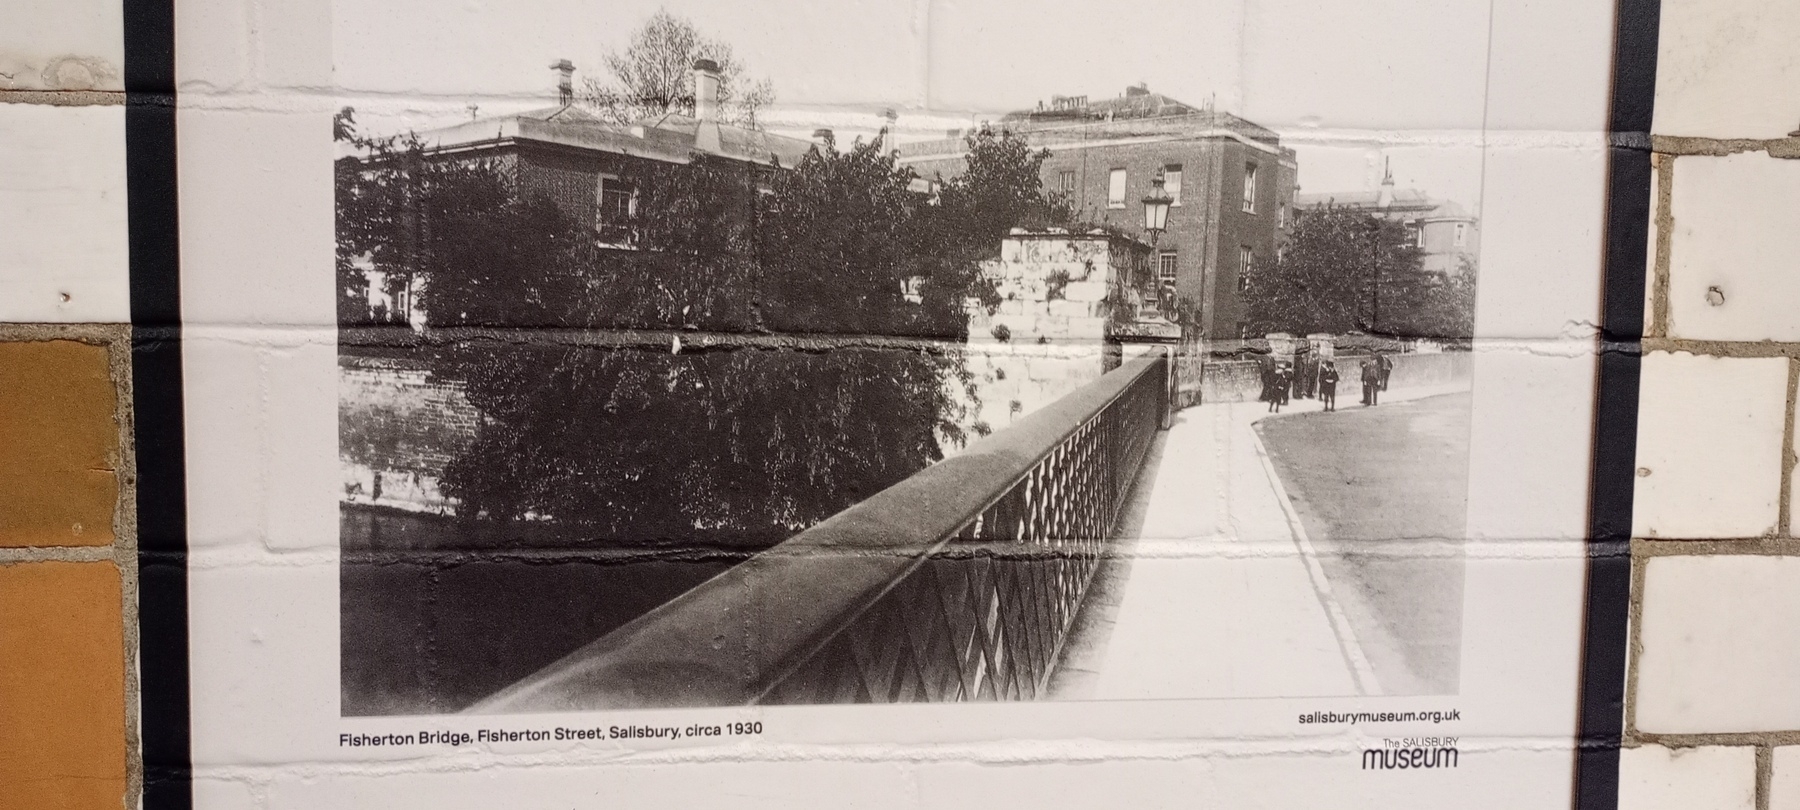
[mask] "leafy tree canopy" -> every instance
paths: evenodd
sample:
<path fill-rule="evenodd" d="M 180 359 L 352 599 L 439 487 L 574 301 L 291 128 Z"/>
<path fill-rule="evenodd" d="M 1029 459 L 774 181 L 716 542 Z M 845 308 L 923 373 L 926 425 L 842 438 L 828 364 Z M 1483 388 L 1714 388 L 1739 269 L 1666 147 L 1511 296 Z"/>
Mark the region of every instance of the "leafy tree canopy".
<path fill-rule="evenodd" d="M 1037 178 L 1044 157 L 1009 136 L 985 132 L 970 137 L 970 170 L 925 196 L 880 139 L 814 149 L 793 169 L 758 169 L 704 155 L 648 174 L 639 189 L 633 250 L 599 246 L 591 226 L 568 217 L 546 198 L 520 195 L 504 167 L 489 162 L 432 158 L 413 140 L 371 143 L 369 160 L 339 162 L 340 265 L 367 261 L 424 279 L 424 307 L 430 327 L 560 327 L 641 335 L 643 329 L 797 335 L 791 349 L 749 344 L 697 352 L 638 340 L 467 346 L 444 348 L 434 361 L 441 376 L 458 380 L 484 416 L 473 446 L 445 469 L 444 489 L 462 502 L 463 516 L 509 521 L 543 518 L 618 542 L 713 540 L 734 545 L 772 543 L 914 473 L 944 454 L 939 440 L 959 441 L 972 381 L 954 347 L 967 333 L 967 301 L 998 302 L 979 269 L 1011 227 L 1049 215 Z M 832 339 L 869 335 L 926 337 L 918 350 L 866 348 Z"/>
<path fill-rule="evenodd" d="M 1360 332 L 1401 337 L 1465 338 L 1472 333 L 1475 277 L 1472 266 L 1446 275 L 1421 270 L 1421 255 L 1401 223 L 1362 210 L 1332 206 L 1304 213 L 1297 218 L 1292 236 L 1275 263 L 1255 271 L 1244 294 L 1251 334 L 1286 332 L 1291 334 Z"/>

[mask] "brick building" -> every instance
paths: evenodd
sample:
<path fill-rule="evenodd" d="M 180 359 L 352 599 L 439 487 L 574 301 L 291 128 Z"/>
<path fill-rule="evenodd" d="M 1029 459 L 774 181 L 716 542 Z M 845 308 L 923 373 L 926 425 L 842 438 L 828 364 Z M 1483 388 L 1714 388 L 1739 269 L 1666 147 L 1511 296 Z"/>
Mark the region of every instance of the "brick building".
<path fill-rule="evenodd" d="M 1293 206 L 1301 212 L 1332 206 L 1367 211 L 1404 224 L 1414 244 L 1422 253 L 1421 270 L 1441 274 L 1460 272 L 1466 267 L 1473 267 L 1479 252 L 1479 220 L 1456 202 L 1435 198 L 1417 189 L 1396 189 L 1391 172 L 1384 170 L 1384 179 L 1377 191 L 1309 193 L 1296 195 Z"/>
<path fill-rule="evenodd" d="M 1091 101 L 1084 96 L 1054 98 L 1049 106 L 1008 114 L 996 126 L 1052 153 L 1041 168 L 1045 190 L 1065 195 L 1083 221 L 1117 228 L 1144 237 L 1142 200 L 1160 189 L 1173 199 L 1165 231 L 1156 242 L 1155 264 L 1159 279 L 1174 290 L 1172 296 L 1192 302 L 1198 327 L 1210 338 L 1243 338 L 1244 308 L 1240 295 L 1259 263 L 1273 260 L 1290 223 L 1298 170 L 1294 150 L 1282 146 L 1277 133 L 1234 115 L 1186 105 L 1139 85 L 1117 98 Z M 926 178 L 953 176 L 965 167 L 965 144 L 959 133 L 943 139 L 901 145 L 900 160 Z"/>
<path fill-rule="evenodd" d="M 638 191 L 652 174 L 666 167 L 689 163 L 698 155 L 725 158 L 756 174 L 795 166 L 815 144 L 810 141 L 734 126 L 720 121 L 718 67 L 709 60 L 699 60 L 694 67 L 695 107 L 693 115 L 671 112 L 622 126 L 610 123 L 574 105 L 572 82 L 573 65 L 564 59 L 551 67 L 559 73 L 560 105 L 507 116 L 483 118 L 419 133 L 427 155 L 438 159 L 494 161 L 517 185 L 520 195 L 544 193 L 577 222 L 591 222 L 601 245 L 628 249 L 633 241 L 630 220 L 637 207 Z M 422 280 L 414 279 L 395 293 L 387 292 L 384 275 L 372 266 L 366 268 L 370 309 L 405 314 L 404 320 L 421 325 L 423 313 L 418 294 Z M 361 152 L 349 150 L 339 160 L 361 160 Z"/>

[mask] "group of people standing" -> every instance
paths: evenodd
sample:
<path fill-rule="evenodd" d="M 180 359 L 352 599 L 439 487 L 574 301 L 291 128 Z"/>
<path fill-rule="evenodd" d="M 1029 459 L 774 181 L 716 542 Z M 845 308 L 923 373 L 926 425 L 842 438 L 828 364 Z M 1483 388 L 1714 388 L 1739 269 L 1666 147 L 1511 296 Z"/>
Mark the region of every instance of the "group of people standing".
<path fill-rule="evenodd" d="M 1262 389 L 1259 400 L 1267 402 L 1269 412 L 1277 413 L 1293 398 L 1319 398 L 1327 412 L 1336 411 L 1336 389 L 1341 376 L 1332 358 L 1314 357 L 1310 352 L 1302 351 L 1291 360 L 1266 360 L 1261 367 Z M 1377 354 L 1362 360 L 1360 374 L 1363 392 L 1361 402 L 1365 406 L 1378 405 L 1379 393 L 1386 390 L 1393 366 L 1392 358 L 1384 354 Z"/>

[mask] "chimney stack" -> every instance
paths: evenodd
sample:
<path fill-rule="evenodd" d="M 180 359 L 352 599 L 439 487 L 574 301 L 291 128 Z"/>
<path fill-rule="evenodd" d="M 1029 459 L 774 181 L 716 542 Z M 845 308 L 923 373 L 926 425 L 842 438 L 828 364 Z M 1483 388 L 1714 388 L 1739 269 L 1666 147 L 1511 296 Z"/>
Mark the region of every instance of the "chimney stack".
<path fill-rule="evenodd" d="M 1390 159 L 1384 157 L 1384 177 L 1378 192 L 1376 202 L 1377 207 L 1386 208 L 1392 204 L 1394 195 L 1394 182 L 1391 172 Z"/>
<path fill-rule="evenodd" d="M 719 91 L 721 82 L 720 69 L 716 62 L 710 59 L 699 59 L 693 64 L 695 97 L 695 118 L 701 121 L 715 121 L 719 114 Z"/>
<path fill-rule="evenodd" d="M 549 67 L 558 73 L 559 102 L 563 107 L 571 106 L 573 99 L 572 75 L 576 67 L 568 59 L 561 59 Z"/>

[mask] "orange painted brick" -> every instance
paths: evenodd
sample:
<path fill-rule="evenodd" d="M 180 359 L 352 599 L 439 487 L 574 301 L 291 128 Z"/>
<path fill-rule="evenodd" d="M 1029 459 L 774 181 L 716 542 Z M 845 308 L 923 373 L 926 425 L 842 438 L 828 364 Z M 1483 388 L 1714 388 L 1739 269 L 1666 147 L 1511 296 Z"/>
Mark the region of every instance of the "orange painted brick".
<path fill-rule="evenodd" d="M 31 808 L 35 810 L 116 809 L 122 806 L 126 782 L 124 663 L 120 578 L 112 563 L 33 562 L 0 566 L 0 808 Z"/>
<path fill-rule="evenodd" d="M 107 348 L 71 341 L 0 342 L 0 547 L 106 545 L 113 541 L 113 517 L 117 499 L 118 428 L 114 418 L 117 396 L 109 374 Z"/>

